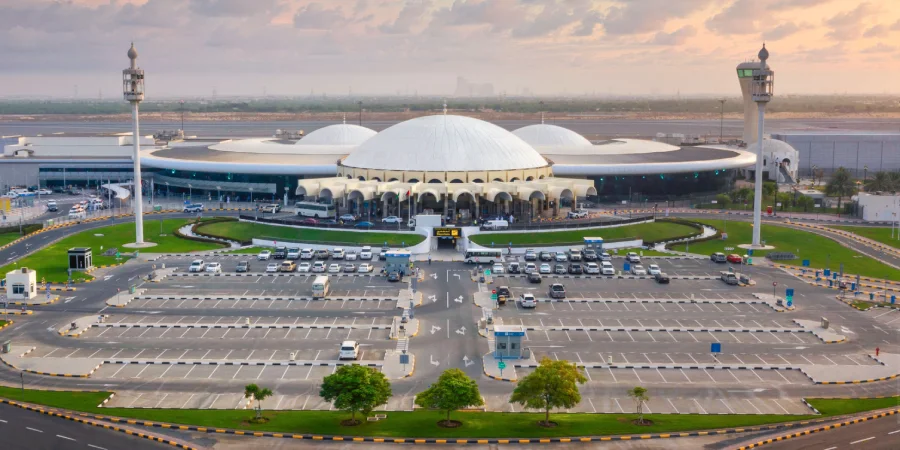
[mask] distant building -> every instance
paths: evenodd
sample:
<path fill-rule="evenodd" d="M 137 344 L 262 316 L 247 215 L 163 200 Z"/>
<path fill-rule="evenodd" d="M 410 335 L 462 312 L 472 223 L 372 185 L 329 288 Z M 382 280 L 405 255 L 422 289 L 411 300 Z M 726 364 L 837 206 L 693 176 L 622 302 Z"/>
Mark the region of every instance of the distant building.
<path fill-rule="evenodd" d="M 812 176 L 813 166 L 829 174 L 841 166 L 849 170 L 859 179 L 878 171 L 893 171 L 900 170 L 900 133 L 881 132 L 823 131 L 793 131 L 772 134 L 772 138 L 786 142 L 799 151 L 799 172 L 801 176 Z"/>
<path fill-rule="evenodd" d="M 486 97 L 494 95 L 494 88 L 492 83 L 473 83 L 462 77 L 457 77 L 457 84 L 454 96 L 459 97 Z"/>

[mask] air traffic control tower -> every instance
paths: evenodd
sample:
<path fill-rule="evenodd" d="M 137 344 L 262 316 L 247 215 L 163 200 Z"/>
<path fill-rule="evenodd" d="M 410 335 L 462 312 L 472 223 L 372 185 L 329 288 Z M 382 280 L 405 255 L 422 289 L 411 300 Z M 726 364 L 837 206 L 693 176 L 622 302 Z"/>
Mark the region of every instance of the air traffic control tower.
<path fill-rule="evenodd" d="M 742 94 L 743 108 L 744 112 L 743 135 L 743 141 L 749 146 L 757 141 L 758 121 L 758 106 L 753 97 L 754 70 L 760 70 L 761 66 L 761 62 L 757 60 L 740 63 L 737 67 L 737 73 Z M 771 72 L 771 66 L 766 66 Z"/>

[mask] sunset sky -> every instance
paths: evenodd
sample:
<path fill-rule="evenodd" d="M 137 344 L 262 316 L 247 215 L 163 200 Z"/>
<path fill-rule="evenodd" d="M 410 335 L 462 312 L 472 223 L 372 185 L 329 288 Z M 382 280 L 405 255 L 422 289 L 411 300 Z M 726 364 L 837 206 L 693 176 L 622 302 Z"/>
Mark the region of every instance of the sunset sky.
<path fill-rule="evenodd" d="M 126 50 L 133 39 L 140 55 L 139 65 L 147 71 L 147 97 L 210 96 L 214 87 L 220 95 L 272 95 L 329 94 L 390 94 L 451 95 L 459 75 L 475 82 L 493 82 L 496 91 L 516 95 L 526 88 L 538 95 L 626 94 L 649 95 L 739 94 L 734 65 L 755 56 L 765 40 L 776 75 L 776 93 L 900 93 L 900 0 L 509 0 L 0 0 L 0 96 L 35 96 L 74 97 L 76 84 L 79 98 L 121 98 L 120 71 L 127 66 Z"/>

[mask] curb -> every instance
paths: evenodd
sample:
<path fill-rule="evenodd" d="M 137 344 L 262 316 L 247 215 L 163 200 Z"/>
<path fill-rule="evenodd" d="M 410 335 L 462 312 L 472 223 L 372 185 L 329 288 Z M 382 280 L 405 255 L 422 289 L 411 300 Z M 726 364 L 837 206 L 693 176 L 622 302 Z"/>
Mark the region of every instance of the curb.
<path fill-rule="evenodd" d="M 0 326 L 0 330 L 1 330 L 10 326 L 15 322 L 11 320 L 8 321 L 6 321 L 6 323 L 4 325 Z"/>
<path fill-rule="evenodd" d="M 775 442 L 786 440 L 815 433 L 834 429 L 888 416 L 897 414 L 900 409 L 894 409 L 892 410 L 859 418 L 845 421 L 812 429 L 760 441 L 744 446 L 740 447 L 736 450 L 745 450 L 758 447 Z"/>

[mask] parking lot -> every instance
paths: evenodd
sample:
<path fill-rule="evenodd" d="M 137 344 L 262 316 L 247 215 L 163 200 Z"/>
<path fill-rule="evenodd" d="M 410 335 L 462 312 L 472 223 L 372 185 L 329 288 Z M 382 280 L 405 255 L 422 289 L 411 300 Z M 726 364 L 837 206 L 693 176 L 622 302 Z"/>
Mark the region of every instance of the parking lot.
<path fill-rule="evenodd" d="M 232 277 L 203 276 L 179 277 L 170 277 L 158 282 L 146 286 L 154 295 L 189 296 L 288 297 L 310 297 L 312 293 L 312 284 L 317 274 L 279 274 L 282 276 L 268 276 L 264 275 Z M 331 286 L 329 298 L 397 298 L 400 289 L 407 286 L 396 282 L 389 282 L 383 277 L 373 277 L 361 275 L 329 277 Z M 145 291 L 144 296 L 149 295 Z"/>
<path fill-rule="evenodd" d="M 714 263 L 706 259 L 676 259 L 665 257 L 657 257 L 647 256 L 642 258 L 640 263 L 646 271 L 653 264 L 658 265 L 661 271 L 666 273 L 671 277 L 718 277 L 720 272 L 731 268 L 736 272 L 746 272 L 752 275 L 754 267 L 744 266 L 727 263 Z M 519 262 L 522 271 L 526 263 L 534 263 L 539 269 L 542 264 L 549 264 L 554 270 L 557 264 L 561 264 L 567 267 L 573 262 L 569 261 L 562 262 L 550 261 L 525 261 L 523 256 L 519 255 L 511 257 L 505 257 L 507 267 L 509 262 Z M 630 266 L 634 266 L 634 263 L 627 263 L 623 256 L 614 256 L 610 261 L 617 272 L 621 271 L 623 275 L 632 275 L 625 268 L 626 263 Z M 583 268 L 587 261 L 577 261 Z M 600 261 L 593 261 L 599 265 Z"/>

